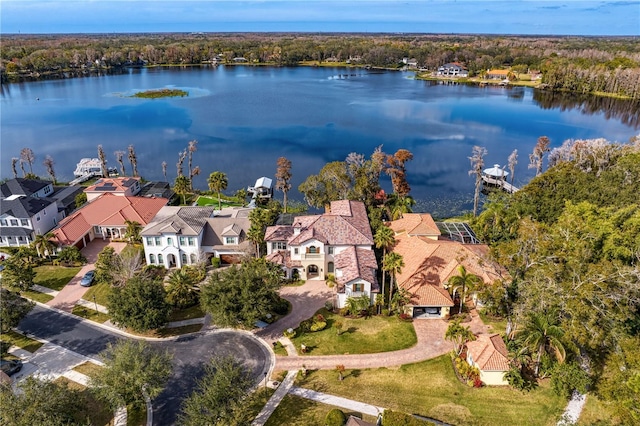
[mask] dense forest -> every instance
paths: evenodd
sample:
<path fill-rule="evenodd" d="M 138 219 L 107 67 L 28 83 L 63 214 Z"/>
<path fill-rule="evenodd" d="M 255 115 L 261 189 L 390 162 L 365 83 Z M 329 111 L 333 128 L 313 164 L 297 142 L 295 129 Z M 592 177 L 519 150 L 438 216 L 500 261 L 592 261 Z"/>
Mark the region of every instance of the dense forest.
<path fill-rule="evenodd" d="M 569 140 L 549 153 L 550 169 L 535 178 L 520 191 L 512 195 L 496 194 L 473 224 L 478 235 L 490 244 L 494 258 L 509 271 L 512 279 L 487 288 L 482 296 L 489 312 L 509 319 L 509 336 L 544 332 L 544 339 L 539 354 L 530 354 L 541 376 L 551 376 L 559 386 L 593 392 L 610 415 L 610 424 L 637 424 L 640 420 L 640 232 L 640 137 L 626 144 L 610 143 L 605 140 Z M 509 343 L 515 359 L 526 354 L 515 339 Z M 519 370 L 510 374 L 522 383 Z"/>
<path fill-rule="evenodd" d="M 163 34 L 72 35 L 4 35 L 1 53 L 1 76 L 3 82 L 29 79 L 58 78 L 121 72 L 124 67 L 163 65 L 197 65 L 205 63 L 236 63 L 235 58 L 241 58 L 245 64 L 269 64 L 279 66 L 295 66 L 308 61 L 390 68 L 401 67 L 403 58 L 415 58 L 420 69 L 432 71 L 444 63 L 458 61 L 467 67 L 471 77 L 493 68 L 509 68 L 516 72 L 539 71 L 543 72 L 543 83 L 552 90 L 586 93 L 608 94 L 640 100 L 640 44 L 632 37 L 487 36 L 475 35 L 363 34 L 219 33 Z"/>

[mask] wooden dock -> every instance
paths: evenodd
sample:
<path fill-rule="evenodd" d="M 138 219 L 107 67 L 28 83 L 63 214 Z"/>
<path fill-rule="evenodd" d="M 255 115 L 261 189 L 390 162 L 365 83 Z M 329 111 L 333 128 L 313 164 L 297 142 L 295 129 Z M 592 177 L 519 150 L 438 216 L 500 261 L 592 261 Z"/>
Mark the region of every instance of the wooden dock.
<path fill-rule="evenodd" d="M 484 183 L 490 186 L 498 187 L 509 193 L 516 193 L 519 189 L 506 181 L 505 179 L 494 178 L 483 174 L 482 179 Z"/>

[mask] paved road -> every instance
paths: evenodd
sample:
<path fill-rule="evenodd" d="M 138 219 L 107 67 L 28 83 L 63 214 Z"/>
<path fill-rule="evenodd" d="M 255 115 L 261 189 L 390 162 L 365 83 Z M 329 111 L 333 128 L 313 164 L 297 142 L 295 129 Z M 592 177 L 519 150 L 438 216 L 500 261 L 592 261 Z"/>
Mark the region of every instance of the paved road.
<path fill-rule="evenodd" d="M 257 383 L 264 378 L 264 372 L 269 370 L 271 359 L 268 349 L 255 338 L 245 333 L 227 330 L 214 330 L 181 337 L 176 340 L 151 342 L 153 346 L 170 351 L 174 356 L 174 365 L 173 374 L 165 391 L 154 402 L 154 425 L 170 425 L 174 423 L 182 399 L 191 393 L 197 378 L 201 375 L 205 363 L 214 356 L 229 355 L 242 362 L 251 373 Z M 125 338 L 119 334 L 52 310 L 36 306 L 19 325 L 19 329 L 26 333 L 51 342 L 89 357 L 97 358 L 99 353 L 109 344 Z"/>

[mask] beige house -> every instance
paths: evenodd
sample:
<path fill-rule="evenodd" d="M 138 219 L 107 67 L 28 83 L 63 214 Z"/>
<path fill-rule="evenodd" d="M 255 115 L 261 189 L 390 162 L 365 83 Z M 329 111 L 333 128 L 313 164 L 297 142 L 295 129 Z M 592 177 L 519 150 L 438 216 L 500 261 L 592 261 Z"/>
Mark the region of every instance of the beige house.
<path fill-rule="evenodd" d="M 454 304 L 451 294 L 456 295 L 458 288 L 450 289 L 448 283 L 450 278 L 459 274 L 458 268 L 462 265 L 470 273 L 480 276 L 485 283 L 491 283 L 500 278 L 496 265 L 488 260 L 488 246 L 481 244 L 471 244 L 454 241 L 443 235 L 430 215 L 421 213 L 404 214 L 400 219 L 387 224 L 395 232 L 396 244 L 392 251 L 401 255 L 405 265 L 396 277 L 398 286 L 408 291 L 411 295 L 410 303 L 405 306 L 405 312 L 416 318 L 446 318 Z"/>
<path fill-rule="evenodd" d="M 480 380 L 487 385 L 508 385 L 508 382 L 504 379 L 504 375 L 509 369 L 508 351 L 503 339 L 499 334 L 480 334 L 475 341 L 471 341 L 466 344 L 467 354 L 467 362 L 472 366 L 477 367 L 480 371 Z"/>
<path fill-rule="evenodd" d="M 87 196 L 88 203 L 106 193 L 109 193 L 118 196 L 124 196 L 129 197 L 137 195 L 141 191 L 140 178 L 138 177 L 116 177 L 112 178 L 100 178 L 92 185 L 86 188 L 84 191 Z"/>

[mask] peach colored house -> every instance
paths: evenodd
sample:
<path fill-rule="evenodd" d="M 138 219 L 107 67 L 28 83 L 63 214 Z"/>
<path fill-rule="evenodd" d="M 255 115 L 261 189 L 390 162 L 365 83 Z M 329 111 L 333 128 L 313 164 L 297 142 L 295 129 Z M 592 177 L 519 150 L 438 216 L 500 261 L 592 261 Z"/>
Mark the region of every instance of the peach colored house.
<path fill-rule="evenodd" d="M 100 178 L 92 185 L 86 188 L 84 191 L 87 196 L 87 201 L 91 201 L 107 193 L 119 196 L 136 196 L 141 190 L 140 177 L 115 177 L 113 178 Z"/>
<path fill-rule="evenodd" d="M 84 247 L 95 238 L 124 238 L 127 226 L 126 221 L 137 221 L 143 228 L 151 221 L 162 207 L 169 201 L 165 198 L 156 198 L 119 196 L 110 193 L 106 193 L 86 204 L 81 208 L 60 222 L 57 228 L 53 230 L 55 237 L 61 245 L 68 246 L 74 245 L 80 248 Z"/>
<path fill-rule="evenodd" d="M 491 283 L 500 278 L 497 266 L 488 260 L 488 246 L 481 244 L 465 244 L 443 237 L 438 227 L 429 214 L 408 213 L 398 220 L 390 222 L 388 226 L 395 232 L 396 244 L 392 251 L 401 255 L 405 265 L 396 277 L 397 285 L 411 293 L 410 303 L 405 306 L 405 312 L 416 318 L 446 318 L 454 304 L 448 288 L 448 282 L 450 278 L 459 274 L 458 267 L 463 265 L 469 273 L 480 276 L 484 282 Z"/>
<path fill-rule="evenodd" d="M 472 366 L 477 367 L 480 371 L 480 378 L 482 382 L 488 385 L 509 385 L 504 378 L 504 374 L 509 370 L 508 350 L 502 338 L 499 334 L 479 334 L 475 341 L 471 341 L 466 344 L 467 352 L 467 362 Z"/>

